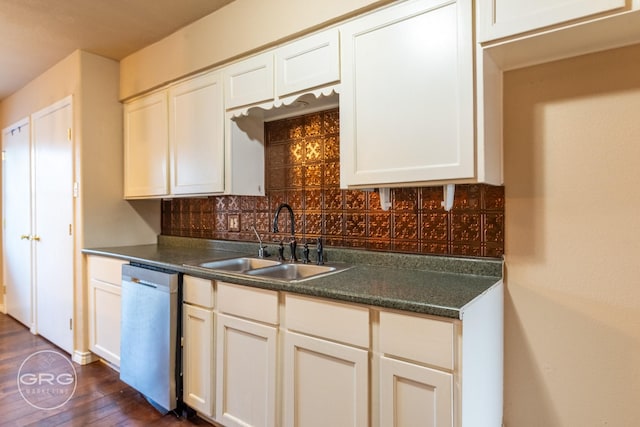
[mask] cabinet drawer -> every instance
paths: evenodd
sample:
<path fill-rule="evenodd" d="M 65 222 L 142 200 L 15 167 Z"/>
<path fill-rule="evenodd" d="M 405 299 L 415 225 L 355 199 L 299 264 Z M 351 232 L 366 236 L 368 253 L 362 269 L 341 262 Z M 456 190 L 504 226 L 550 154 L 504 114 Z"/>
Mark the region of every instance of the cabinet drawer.
<path fill-rule="evenodd" d="M 454 323 L 406 315 L 380 311 L 379 334 L 380 352 L 451 370 L 454 368 Z"/>
<path fill-rule="evenodd" d="M 203 279 L 185 275 L 183 278 L 183 300 L 185 303 L 189 303 L 201 306 L 207 308 L 213 308 L 214 306 L 213 284 L 211 280 Z"/>
<path fill-rule="evenodd" d="M 114 258 L 95 256 L 87 256 L 88 273 L 89 279 L 93 279 L 119 286 L 121 285 L 122 274 L 121 271 L 122 265 L 127 263 L 127 261 Z"/>
<path fill-rule="evenodd" d="M 254 288 L 222 282 L 219 282 L 217 287 L 218 299 L 218 308 L 219 312 L 224 313 L 271 324 L 278 324 L 278 293 L 274 291 Z"/>
<path fill-rule="evenodd" d="M 286 295 L 285 308 L 287 329 L 325 338 L 356 346 L 369 347 L 369 310 L 366 308 L 304 297 L 295 295 Z"/>

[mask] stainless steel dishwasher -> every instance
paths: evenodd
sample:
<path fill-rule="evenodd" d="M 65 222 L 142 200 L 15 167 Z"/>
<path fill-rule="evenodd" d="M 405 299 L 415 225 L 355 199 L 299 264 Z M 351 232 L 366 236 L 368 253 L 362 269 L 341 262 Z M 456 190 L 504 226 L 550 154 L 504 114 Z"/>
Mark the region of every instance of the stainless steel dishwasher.
<path fill-rule="evenodd" d="M 177 342 L 178 318 L 178 300 L 179 274 L 174 272 L 158 271 L 135 265 L 124 264 L 122 268 L 122 298 L 120 379 L 142 393 L 151 404 L 163 413 L 173 410 L 177 407 L 177 394 L 179 374 L 176 368 L 179 355 L 179 347 Z"/>

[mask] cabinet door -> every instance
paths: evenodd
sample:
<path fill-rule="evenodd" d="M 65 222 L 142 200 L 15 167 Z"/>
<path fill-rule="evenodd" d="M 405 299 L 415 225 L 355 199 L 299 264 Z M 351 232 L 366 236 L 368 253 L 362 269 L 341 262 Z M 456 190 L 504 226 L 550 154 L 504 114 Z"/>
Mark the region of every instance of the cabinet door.
<path fill-rule="evenodd" d="M 414 426 L 427 427 L 436 427 L 453 426 L 453 378 L 452 374 L 385 357 L 380 357 L 380 394 L 379 398 L 380 410 L 380 425 L 392 427 Z"/>
<path fill-rule="evenodd" d="M 74 273 L 74 212 L 73 177 L 74 163 L 72 134 L 73 116 L 71 96 L 32 115 L 33 164 L 34 188 L 34 225 L 33 229 L 35 278 L 35 314 L 36 332 L 68 352 L 73 353 Z"/>
<path fill-rule="evenodd" d="M 120 366 L 120 334 L 121 312 L 121 289 L 122 265 L 128 262 L 119 259 L 90 255 L 86 257 L 87 273 L 89 280 L 88 288 L 89 292 L 88 306 L 89 320 L 89 334 L 90 350 L 104 359 L 117 366 Z"/>
<path fill-rule="evenodd" d="M 218 318 L 217 329 L 217 385 L 216 420 L 227 426 L 276 426 L 276 378 L 277 328 L 221 314 Z"/>
<path fill-rule="evenodd" d="M 186 404 L 207 416 L 212 417 L 214 412 L 214 406 L 213 386 L 214 382 L 213 325 L 213 311 L 187 304 L 183 304 L 183 337 L 184 341 L 183 348 L 183 399 Z"/>
<path fill-rule="evenodd" d="M 341 92 L 340 97 L 341 127 L 340 131 L 341 157 L 340 167 L 341 187 L 402 183 L 416 183 L 436 180 L 474 178 L 474 147 L 472 9 L 471 1 L 416 0 L 400 4 L 363 17 L 341 27 Z"/>
<path fill-rule="evenodd" d="M 32 295 L 31 250 L 32 246 L 31 237 L 31 166 L 29 121 L 26 120 L 4 130 L 2 137 L 3 154 L 2 169 L 3 251 L 3 280 L 6 287 L 5 302 L 6 312 L 28 327 L 32 327 Z"/>
<path fill-rule="evenodd" d="M 284 407 L 285 427 L 301 426 L 305 427 L 346 426 L 368 426 L 368 351 L 290 332 L 285 335 L 284 360 Z"/>
<path fill-rule="evenodd" d="M 125 104 L 124 111 L 124 198 L 162 197 L 169 194 L 168 183 L 168 135 L 168 125 L 167 96 L 166 91 L 155 93 Z"/>
<path fill-rule="evenodd" d="M 224 115 L 222 81 L 220 73 L 211 73 L 189 80 L 173 87 L 169 90 L 170 144 L 170 192 L 177 195 L 182 194 L 215 193 L 224 191 Z"/>
<path fill-rule="evenodd" d="M 224 70 L 225 88 L 225 105 L 227 109 L 272 100 L 274 97 L 274 61 L 272 52 L 268 52 L 247 59 L 229 66 Z"/>
<path fill-rule="evenodd" d="M 276 87 L 278 96 L 285 96 L 297 92 L 335 82 L 340 79 L 339 60 L 338 30 L 334 28 L 324 32 L 312 35 L 277 49 L 275 53 L 276 63 Z"/>
<path fill-rule="evenodd" d="M 538 0 L 534 2 L 525 0 L 483 0 L 478 3 L 479 21 L 479 41 L 483 42 L 499 38 L 506 37 L 552 25 L 558 24 L 600 13 L 608 12 L 625 7 L 625 0 Z"/>
<path fill-rule="evenodd" d="M 120 366 L 120 331 L 121 309 L 121 287 L 94 279 L 91 279 L 89 289 L 90 293 L 89 298 L 90 327 L 89 331 L 90 343 L 90 348 L 92 352 L 117 366 Z"/>

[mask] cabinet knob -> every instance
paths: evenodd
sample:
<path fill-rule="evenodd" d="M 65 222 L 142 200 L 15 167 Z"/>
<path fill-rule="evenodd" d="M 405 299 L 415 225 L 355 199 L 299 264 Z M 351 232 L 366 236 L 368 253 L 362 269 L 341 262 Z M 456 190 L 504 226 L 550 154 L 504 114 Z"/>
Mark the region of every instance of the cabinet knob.
<path fill-rule="evenodd" d="M 31 236 L 29 235 L 21 235 L 20 238 L 22 240 L 31 240 Z"/>
<path fill-rule="evenodd" d="M 36 241 L 40 241 L 41 240 L 40 236 L 36 236 L 38 235 L 34 236 L 33 236 L 32 240 Z"/>

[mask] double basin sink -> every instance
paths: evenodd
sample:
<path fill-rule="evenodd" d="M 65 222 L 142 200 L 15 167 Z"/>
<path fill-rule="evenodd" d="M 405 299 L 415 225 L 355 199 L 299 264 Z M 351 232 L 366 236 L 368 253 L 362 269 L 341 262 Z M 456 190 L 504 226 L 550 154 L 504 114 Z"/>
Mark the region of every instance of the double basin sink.
<path fill-rule="evenodd" d="M 290 283 L 304 281 L 347 270 L 351 266 L 342 264 L 330 265 L 321 265 L 298 263 L 291 263 L 252 257 L 240 257 L 199 263 L 194 266 L 210 270 L 233 274 L 273 280 Z"/>

